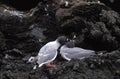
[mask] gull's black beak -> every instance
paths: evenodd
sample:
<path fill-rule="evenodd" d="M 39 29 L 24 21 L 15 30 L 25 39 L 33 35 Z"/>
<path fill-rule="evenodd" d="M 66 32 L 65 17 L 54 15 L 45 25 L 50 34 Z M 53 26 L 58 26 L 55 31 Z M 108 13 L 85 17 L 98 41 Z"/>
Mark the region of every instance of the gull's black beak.
<path fill-rule="evenodd" d="M 26 61 L 26 64 L 32 64 L 28 61 Z"/>

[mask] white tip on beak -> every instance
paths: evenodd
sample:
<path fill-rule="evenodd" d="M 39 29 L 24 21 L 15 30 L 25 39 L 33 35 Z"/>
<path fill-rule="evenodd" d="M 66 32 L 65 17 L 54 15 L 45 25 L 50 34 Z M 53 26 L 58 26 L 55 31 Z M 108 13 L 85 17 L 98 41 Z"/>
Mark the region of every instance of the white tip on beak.
<path fill-rule="evenodd" d="M 69 41 L 68 37 L 67 40 L 68 41 Z"/>
<path fill-rule="evenodd" d="M 36 65 L 33 67 L 34 71 L 37 67 L 37 65 Z"/>
<path fill-rule="evenodd" d="M 75 40 L 76 36 L 76 35 L 74 35 L 73 37 Z"/>

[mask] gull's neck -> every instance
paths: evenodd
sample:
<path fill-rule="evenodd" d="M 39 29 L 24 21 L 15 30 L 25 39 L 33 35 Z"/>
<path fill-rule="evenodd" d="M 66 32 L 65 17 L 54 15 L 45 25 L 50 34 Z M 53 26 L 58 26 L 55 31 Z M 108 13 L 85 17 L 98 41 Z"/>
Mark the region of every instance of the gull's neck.
<path fill-rule="evenodd" d="M 55 40 L 56 43 L 60 44 L 58 40 Z"/>
<path fill-rule="evenodd" d="M 61 45 L 58 40 L 53 41 L 60 47 Z"/>

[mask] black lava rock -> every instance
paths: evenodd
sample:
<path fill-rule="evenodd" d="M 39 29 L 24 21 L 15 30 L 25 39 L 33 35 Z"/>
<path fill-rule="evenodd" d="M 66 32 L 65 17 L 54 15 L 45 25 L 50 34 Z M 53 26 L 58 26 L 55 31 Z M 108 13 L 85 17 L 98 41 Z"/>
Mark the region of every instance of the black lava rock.
<path fill-rule="evenodd" d="M 120 17 L 119 13 L 116 12 L 118 10 L 119 12 L 119 9 L 113 7 L 112 9 L 104 4 L 99 2 L 98 0 L 69 0 L 61 2 L 61 0 L 41 0 L 37 5 L 37 1 L 35 4 L 36 6 L 30 10 L 30 8 L 24 7 L 24 9 L 19 8 L 18 6 L 23 6 L 21 5 L 13 4 L 11 0 L 9 4 L 6 0 L 2 0 L 1 2 L 0 0 L 0 79 L 62 79 L 116 79 L 120 79 Z M 70 61 L 63 60 L 58 56 L 60 58 L 58 58 L 53 62 L 57 64 L 56 68 L 48 68 L 44 66 L 35 70 L 33 70 L 33 68 L 34 64 L 30 64 L 26 63 L 31 55 L 37 55 L 38 52 L 41 47 L 48 42 L 51 41 L 55 40 L 59 35 L 64 35 L 68 37 L 70 39 L 74 39 L 75 41 L 75 46 L 94 50 L 96 51 L 96 55 L 81 60 L 73 59 Z M 115 0 L 111 3 L 109 4 L 114 4 Z M 67 5 L 68 2 L 68 7 Z"/>

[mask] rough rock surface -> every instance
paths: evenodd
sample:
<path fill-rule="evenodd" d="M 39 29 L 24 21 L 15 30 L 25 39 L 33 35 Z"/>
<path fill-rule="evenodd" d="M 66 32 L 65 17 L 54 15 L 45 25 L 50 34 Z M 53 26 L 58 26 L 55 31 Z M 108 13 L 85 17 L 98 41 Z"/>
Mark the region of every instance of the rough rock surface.
<path fill-rule="evenodd" d="M 58 18 L 58 26 L 59 26 L 61 30 L 62 28 L 61 32 L 67 35 L 71 35 L 73 37 L 75 35 L 77 36 L 76 40 L 78 45 L 76 45 L 84 48 L 88 48 L 96 50 L 113 50 L 119 48 L 119 32 L 120 26 L 119 28 L 120 22 L 119 23 L 120 17 L 118 13 L 108 8 L 108 7 L 101 3 L 93 2 L 85 3 L 87 2 L 81 2 L 76 4 L 75 4 L 69 8 L 59 8 L 56 13 L 56 17 Z"/>
<path fill-rule="evenodd" d="M 6 4 L 0 4 L 0 79 L 120 79 L 120 66 L 119 68 L 120 62 L 120 16 L 116 9 L 113 10 L 104 4 L 103 3 L 99 3 L 98 0 L 68 0 L 68 4 L 63 0 L 64 1 L 58 0 L 41 0 L 35 8 L 33 8 L 29 11 L 20 11 L 15 9 L 15 7 L 6 6 Z M 57 64 L 57 68 L 47 68 L 44 66 L 35 70 L 32 70 L 34 64 L 28 64 L 26 63 L 30 56 L 33 55 L 37 55 L 37 54 L 39 50 L 43 45 L 49 41 L 54 40 L 61 35 L 65 35 L 69 38 L 75 40 L 76 46 L 84 48 L 91 49 L 96 51 L 97 55 L 87 58 L 80 60 L 73 59 L 72 61 L 68 62 L 63 60 L 62 61 L 60 57 L 53 61 Z"/>
<path fill-rule="evenodd" d="M 104 3 L 112 9 L 120 13 L 120 8 L 119 7 L 120 3 L 119 0 L 99 0 Z"/>

